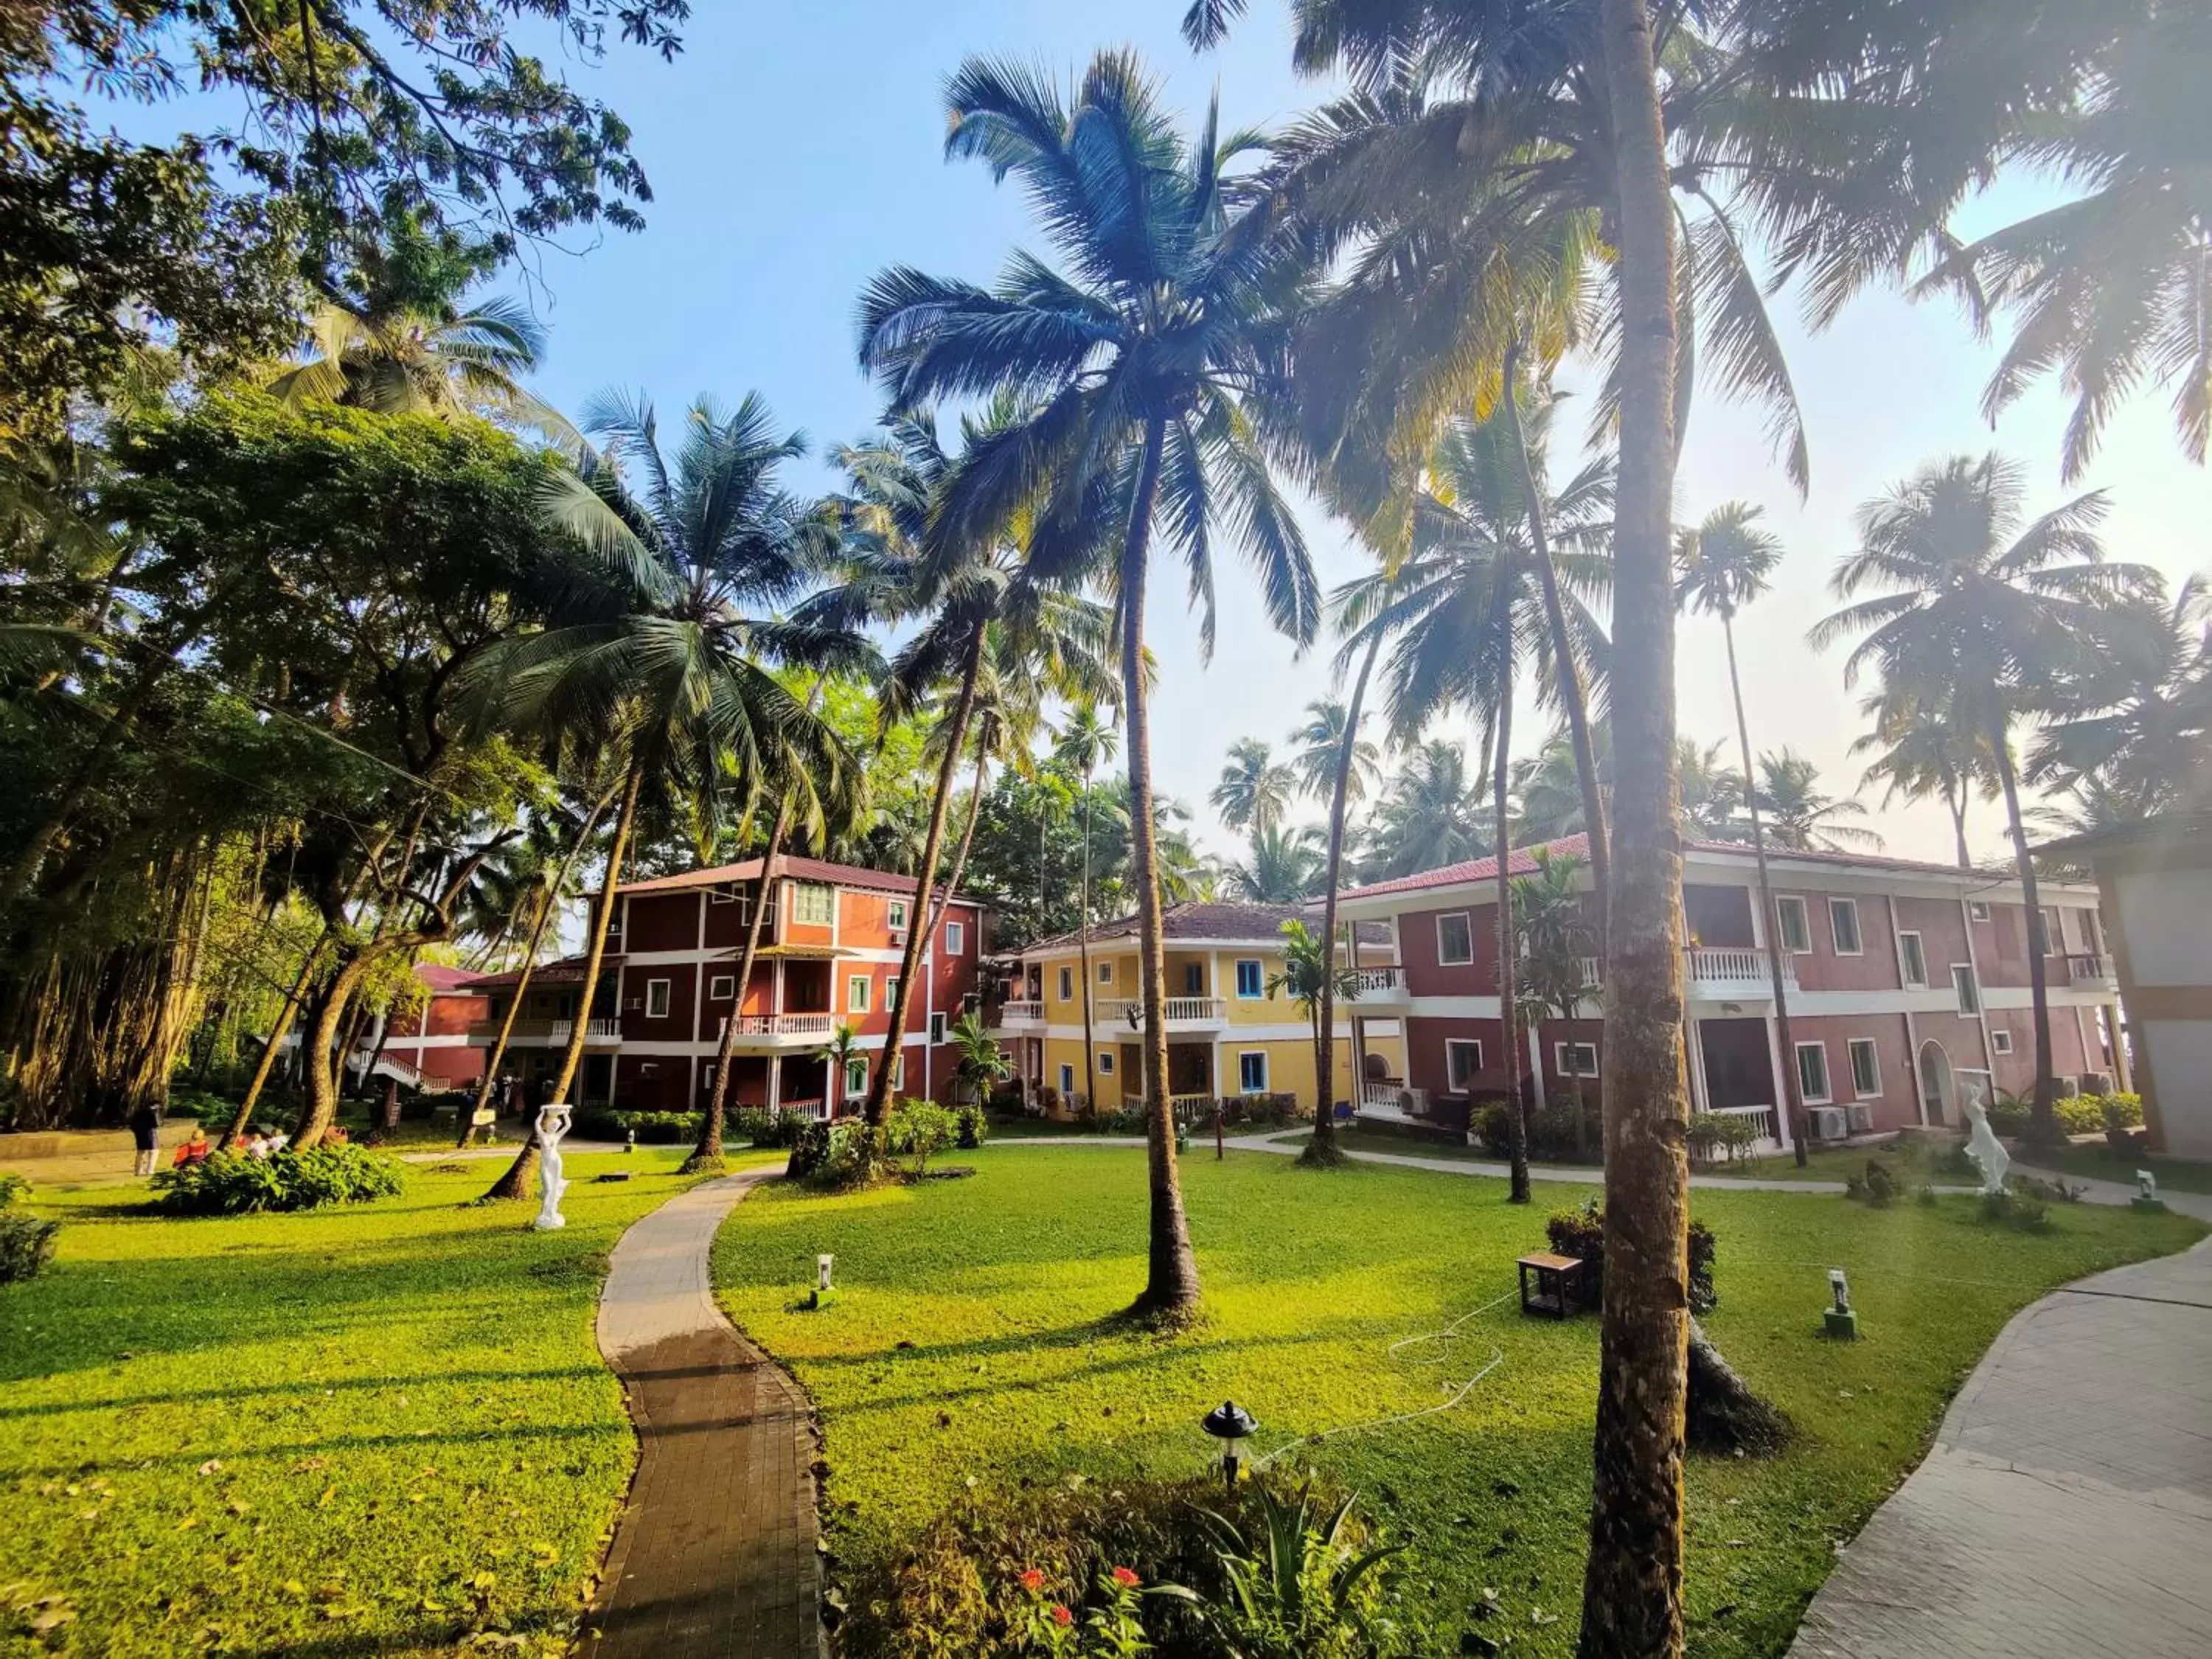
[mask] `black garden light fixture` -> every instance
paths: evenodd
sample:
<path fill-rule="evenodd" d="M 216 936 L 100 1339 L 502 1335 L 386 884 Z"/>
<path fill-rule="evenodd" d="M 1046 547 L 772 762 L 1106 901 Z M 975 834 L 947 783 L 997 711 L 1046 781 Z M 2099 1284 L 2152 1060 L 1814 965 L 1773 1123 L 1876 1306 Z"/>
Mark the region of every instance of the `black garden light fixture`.
<path fill-rule="evenodd" d="M 1241 1445 L 1258 1429 L 1257 1422 L 1251 1415 L 1229 1401 L 1204 1417 L 1201 1425 L 1206 1433 L 1223 1442 L 1222 1464 L 1227 1486 L 1232 1492 L 1239 1474 Z"/>

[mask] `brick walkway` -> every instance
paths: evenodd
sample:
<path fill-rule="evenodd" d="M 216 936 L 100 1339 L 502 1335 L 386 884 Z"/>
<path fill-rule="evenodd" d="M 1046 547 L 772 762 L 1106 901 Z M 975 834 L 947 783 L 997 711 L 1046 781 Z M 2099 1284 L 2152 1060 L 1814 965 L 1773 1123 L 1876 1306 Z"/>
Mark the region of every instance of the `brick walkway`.
<path fill-rule="evenodd" d="M 2007 1327 L 1947 1413 L 1933 1451 L 1845 1550 L 1809 1609 L 1790 1655 L 1799 1659 L 2200 1659 L 2212 1652 L 2212 1241 L 2183 1255 L 2101 1273 L 2033 1304 Z"/>
<path fill-rule="evenodd" d="M 716 1230 L 731 1208 L 773 1170 L 757 1170 L 695 1186 L 631 1227 L 615 1249 L 597 1332 L 601 1352 L 624 1383 L 641 1444 L 639 1466 L 609 1554 L 582 1651 L 596 1659 L 821 1659 L 815 1479 L 817 1443 L 804 1391 L 732 1327 L 712 1297 L 708 1259 Z"/>

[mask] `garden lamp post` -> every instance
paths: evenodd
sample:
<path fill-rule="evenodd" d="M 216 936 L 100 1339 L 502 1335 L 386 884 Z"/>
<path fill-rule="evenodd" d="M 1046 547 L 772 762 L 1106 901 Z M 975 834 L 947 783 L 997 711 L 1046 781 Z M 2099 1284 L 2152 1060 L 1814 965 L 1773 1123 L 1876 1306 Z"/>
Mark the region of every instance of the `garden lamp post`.
<path fill-rule="evenodd" d="M 1848 1282 L 1844 1268 L 1831 1268 L 1827 1274 L 1832 1297 L 1832 1306 L 1824 1312 L 1825 1328 L 1829 1336 L 1846 1340 L 1855 1339 L 1857 1334 L 1856 1315 L 1850 1304 Z"/>
<path fill-rule="evenodd" d="M 1225 1403 L 1208 1413 L 1201 1422 L 1206 1433 L 1223 1442 L 1222 1465 L 1227 1486 L 1233 1492 L 1240 1468 L 1240 1448 L 1257 1429 L 1256 1419 L 1231 1401 Z"/>

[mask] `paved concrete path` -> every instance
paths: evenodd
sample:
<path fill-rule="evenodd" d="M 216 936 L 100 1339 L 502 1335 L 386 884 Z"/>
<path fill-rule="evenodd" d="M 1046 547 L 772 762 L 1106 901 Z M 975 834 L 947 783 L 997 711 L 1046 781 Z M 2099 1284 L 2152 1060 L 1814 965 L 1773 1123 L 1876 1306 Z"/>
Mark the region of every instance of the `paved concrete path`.
<path fill-rule="evenodd" d="M 1877 1511 L 1814 1600 L 1790 1654 L 1795 1659 L 2200 1659 L 2212 1652 L 2212 1240 L 2183 1255 L 2105 1273 L 2051 1294 L 2014 1318 L 1953 1403 L 1929 1457 Z"/>
<path fill-rule="evenodd" d="M 731 1209 L 760 1182 L 779 1172 L 771 1166 L 720 1178 L 690 1188 L 633 1225 L 617 1246 L 600 1305 L 597 1340 L 610 1365 L 623 1380 L 641 1443 L 639 1465 L 609 1553 L 582 1651 L 599 1659 L 821 1659 L 814 1462 L 818 1455 L 809 1403 L 801 1389 L 729 1324 L 712 1296 L 708 1258 L 715 1232 Z"/>

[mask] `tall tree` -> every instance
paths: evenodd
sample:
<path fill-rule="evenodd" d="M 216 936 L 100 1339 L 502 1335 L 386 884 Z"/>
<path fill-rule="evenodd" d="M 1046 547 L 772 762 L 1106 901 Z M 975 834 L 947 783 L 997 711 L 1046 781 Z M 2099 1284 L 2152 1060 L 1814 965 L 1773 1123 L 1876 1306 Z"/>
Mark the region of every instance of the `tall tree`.
<path fill-rule="evenodd" d="M 1860 823 L 1842 821 L 1865 817 L 1866 808 L 1856 797 L 1832 797 L 1820 787 L 1818 767 L 1809 759 L 1787 748 L 1759 757 L 1757 803 L 1771 820 L 1777 845 L 1793 850 L 1878 850 L 1884 842 L 1880 834 Z"/>
<path fill-rule="evenodd" d="M 2104 608 L 2084 619 L 2082 648 L 2058 665 L 2042 702 L 2047 722 L 2028 756 L 2027 776 L 2033 782 L 2068 784 L 2092 776 L 2172 810 L 2197 810 L 2212 799 L 2212 589 L 2201 576 L 2189 579 L 2167 599 L 2162 580 L 2152 577 L 2141 595 Z"/>
<path fill-rule="evenodd" d="M 1321 607 L 1305 544 L 1263 453 L 1246 401 L 1278 382 L 1284 315 L 1297 297 L 1294 274 L 1279 271 L 1267 224 L 1248 218 L 1225 169 L 1258 142 L 1251 134 L 1221 135 L 1214 111 L 1195 142 L 1180 136 L 1133 56 L 1105 52 L 1094 59 L 1067 99 L 1042 71 L 1012 62 L 970 59 L 948 87 L 948 151 L 1021 178 L 1067 271 L 1018 254 L 996 291 L 897 268 L 877 276 L 862 298 L 861 356 L 904 410 L 941 398 L 1014 387 L 1037 398 L 1037 410 L 976 453 L 962 497 L 933 524 L 933 534 L 955 541 L 1046 489 L 1030 559 L 1048 565 L 1089 555 L 1087 527 L 1110 510 L 1123 532 L 1111 583 L 1119 612 L 1147 1091 L 1151 1218 L 1147 1279 L 1137 1311 L 1177 1321 L 1196 1310 L 1200 1287 L 1184 1220 L 1166 1087 L 1164 939 L 1144 647 L 1146 599 L 1155 525 L 1184 558 L 1206 645 L 1213 635 L 1212 538 L 1224 530 L 1257 568 L 1269 620 L 1302 643 L 1313 636 Z"/>
<path fill-rule="evenodd" d="M 1078 933 L 1085 1051 L 1085 1098 L 1093 1097 L 1096 1084 L 1095 1035 L 1092 1025 L 1092 979 L 1088 937 L 1092 921 L 1091 895 L 1094 835 L 1094 774 L 1099 764 L 1111 764 L 1119 744 L 1114 726 L 1103 717 L 1096 702 L 1079 702 L 1066 720 L 1055 747 L 1055 759 L 1080 776 L 1083 797 L 1082 849 Z"/>
<path fill-rule="evenodd" d="M 1370 880 L 1392 879 L 1480 857 L 1493 849 L 1479 780 L 1470 779 L 1464 746 L 1444 739 L 1429 739 L 1414 747 L 1389 781 L 1376 809 L 1362 878 Z"/>
<path fill-rule="evenodd" d="M 1271 829 L 1253 836 L 1249 861 L 1231 865 L 1227 876 L 1228 888 L 1240 897 L 1259 903 L 1299 903 L 1321 896 L 1326 862 L 1324 832 L 1311 825 L 1293 830 Z"/>
<path fill-rule="evenodd" d="M 1743 790 L 1755 860 L 1760 935 L 1764 939 L 1779 1050 L 1786 1059 L 1778 1080 L 1798 1168 L 1807 1165 L 1808 1127 L 1790 1020 L 1783 955 L 1761 814 L 1762 792 L 1754 781 L 1753 760 L 1734 635 L 1734 622 L 1738 611 L 1765 592 L 1785 551 L 1780 538 L 1759 525 L 1760 509 L 1738 501 L 1712 510 L 1698 526 L 1678 530 L 1675 544 L 1677 601 L 1683 608 L 1712 614 L 1721 620 L 1742 768 Z M 1783 844 L 1801 847 L 1809 844 L 1810 822 L 1799 824 L 1800 838 Z"/>
<path fill-rule="evenodd" d="M 1301 793 L 1326 799 L 1332 794 L 1340 763 L 1349 758 L 1345 775 L 1346 798 L 1351 804 L 1364 800 L 1380 779 L 1380 752 L 1374 742 L 1357 737 L 1352 729 L 1353 715 L 1345 702 L 1326 698 L 1307 704 L 1308 719 L 1290 735 L 1297 746 L 1292 762 Z"/>
<path fill-rule="evenodd" d="M 1982 458 L 1960 456 L 1930 465 L 1857 510 L 1859 548 L 1839 563 L 1831 585 L 1837 598 L 1856 600 L 1819 622 L 1809 636 L 1816 647 L 1856 638 L 1844 667 L 1847 684 L 1872 666 L 1895 693 L 1951 701 L 1950 707 L 1985 736 L 2003 800 L 2027 909 L 2036 1073 L 2031 1134 L 2045 1142 L 2057 1138 L 2044 930 L 2037 876 L 2026 836 L 2013 750 L 2013 726 L 2021 712 L 2038 696 L 2052 665 L 2069 659 L 2084 628 L 2116 599 L 2142 587 L 2150 577 L 2142 567 L 2106 562 L 2096 530 L 2107 511 L 2102 493 L 2083 494 L 2033 520 L 2025 520 L 2026 479 L 2019 466 L 1992 453 Z"/>
<path fill-rule="evenodd" d="M 1275 761 L 1269 745 L 1262 740 L 1248 737 L 1231 744 L 1228 759 L 1209 798 L 1226 827 L 1261 836 L 1279 828 L 1298 781 L 1294 768 Z"/>
<path fill-rule="evenodd" d="M 1872 729 L 1852 742 L 1851 753 L 1875 755 L 1861 778 L 1862 789 L 1881 781 L 1885 789 L 1882 804 L 1938 796 L 1943 800 L 1954 829 L 1955 862 L 1961 870 L 1972 868 L 1966 830 L 1966 812 L 1973 794 L 1993 799 L 2000 788 L 1985 735 L 1954 712 L 1948 695 L 1929 696 L 1926 688 L 1905 693 L 1881 687 L 1863 699 L 1860 711 L 1873 721 Z"/>

